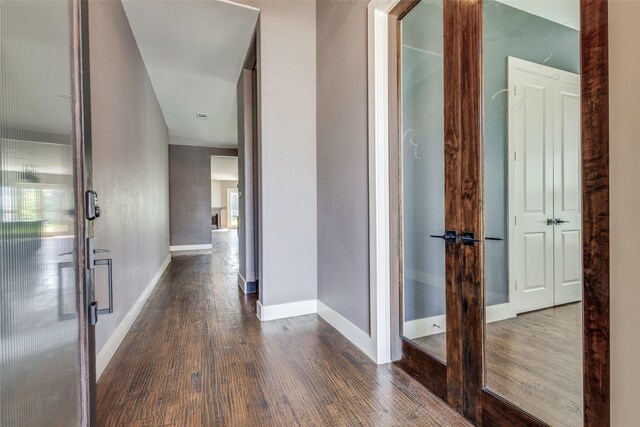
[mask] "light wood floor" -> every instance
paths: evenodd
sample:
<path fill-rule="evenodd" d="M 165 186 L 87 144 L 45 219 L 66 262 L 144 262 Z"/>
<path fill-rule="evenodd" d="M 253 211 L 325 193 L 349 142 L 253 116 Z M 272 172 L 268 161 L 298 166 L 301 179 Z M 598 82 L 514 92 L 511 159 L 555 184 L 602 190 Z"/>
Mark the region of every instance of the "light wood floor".
<path fill-rule="evenodd" d="M 486 330 L 486 376 L 485 385 L 490 389 L 526 411 L 553 426 L 581 426 L 583 417 L 582 412 L 582 346 L 581 303 L 575 303 L 520 315 L 514 318 L 488 324 Z M 416 343 L 439 357 L 444 358 L 445 346 L 445 333 L 415 339 Z"/>
<path fill-rule="evenodd" d="M 465 420 L 394 365 L 377 366 L 316 314 L 262 323 L 255 316 L 256 297 L 244 297 L 237 287 L 237 239 L 235 231 L 214 233 L 214 253 L 192 253 L 176 255 L 98 383 L 98 424 L 102 426 L 358 426 L 467 426 Z"/>

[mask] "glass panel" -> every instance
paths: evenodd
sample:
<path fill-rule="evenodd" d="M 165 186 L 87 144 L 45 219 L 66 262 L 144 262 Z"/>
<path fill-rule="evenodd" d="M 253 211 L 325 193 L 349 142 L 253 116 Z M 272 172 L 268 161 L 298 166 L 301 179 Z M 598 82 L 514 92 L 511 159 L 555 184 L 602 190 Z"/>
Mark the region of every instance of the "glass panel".
<path fill-rule="evenodd" d="M 580 110 L 580 69 L 579 0 L 553 0 L 538 2 L 485 0 L 483 8 L 484 110 L 484 206 L 486 238 L 503 239 L 485 241 L 486 324 L 485 331 L 485 386 L 549 425 L 582 425 L 582 309 L 581 304 L 582 278 Z"/>
<path fill-rule="evenodd" d="M 403 289 L 404 335 L 439 358 L 446 360 L 445 275 L 445 241 L 431 236 L 445 234 L 444 145 L 443 1 L 422 1 L 402 19 L 401 67 L 402 71 L 402 177 L 403 223 Z"/>
<path fill-rule="evenodd" d="M 70 3 L 65 1 L 10 1 L 0 0 L 0 384 L 0 426 L 66 426 L 79 425 L 79 325 L 77 313 L 74 259 L 74 211 L 71 94 L 71 65 Z"/>

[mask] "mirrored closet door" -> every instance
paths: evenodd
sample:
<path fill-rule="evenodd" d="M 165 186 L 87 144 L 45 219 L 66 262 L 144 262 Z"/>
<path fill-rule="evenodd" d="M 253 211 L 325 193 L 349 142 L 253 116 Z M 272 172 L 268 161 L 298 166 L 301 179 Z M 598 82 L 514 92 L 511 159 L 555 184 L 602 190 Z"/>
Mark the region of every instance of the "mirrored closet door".
<path fill-rule="evenodd" d="M 580 114 L 580 0 L 550 0 L 538 3 L 501 0 L 485 0 L 482 7 L 483 95 L 484 236 L 496 237 L 484 243 L 485 329 L 484 387 L 547 424 L 555 426 L 581 426 L 583 421 L 582 320 L 582 209 Z"/>
<path fill-rule="evenodd" d="M 605 0 L 414 0 L 399 2 L 389 15 L 391 202 L 397 206 L 397 230 L 392 230 L 392 241 L 397 250 L 397 273 L 391 279 L 398 287 L 399 366 L 477 425 L 500 426 L 608 426 L 609 420 L 609 310 L 607 19 Z"/>

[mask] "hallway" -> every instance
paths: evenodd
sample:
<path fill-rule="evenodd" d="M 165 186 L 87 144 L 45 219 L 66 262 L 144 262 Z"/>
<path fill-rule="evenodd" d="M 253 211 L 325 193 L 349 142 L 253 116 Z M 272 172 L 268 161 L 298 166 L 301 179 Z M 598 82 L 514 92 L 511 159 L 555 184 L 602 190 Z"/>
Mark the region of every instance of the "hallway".
<path fill-rule="evenodd" d="M 393 365 L 377 366 L 317 315 L 313 315 L 261 323 L 255 315 L 256 297 L 242 295 L 237 286 L 237 236 L 235 231 L 220 231 L 213 234 L 213 256 L 207 251 L 172 254 L 172 262 L 98 383 L 98 424 L 103 426 L 193 426 L 234 425 L 280 426 L 289 425 L 376 425 L 457 426 L 468 425 L 458 414 Z"/>

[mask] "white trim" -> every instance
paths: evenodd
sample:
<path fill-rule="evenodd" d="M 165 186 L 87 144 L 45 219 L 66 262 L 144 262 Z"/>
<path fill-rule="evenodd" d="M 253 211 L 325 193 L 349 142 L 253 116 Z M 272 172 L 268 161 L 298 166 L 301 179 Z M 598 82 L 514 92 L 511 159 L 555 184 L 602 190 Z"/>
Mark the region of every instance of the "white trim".
<path fill-rule="evenodd" d="M 379 364 L 391 362 L 390 268 L 389 199 L 389 183 L 388 116 L 388 60 L 388 13 L 400 0 L 372 0 L 368 6 L 368 118 L 369 132 L 368 153 L 369 175 L 369 222 L 370 300 L 371 338 L 375 353 L 374 360 Z"/>
<path fill-rule="evenodd" d="M 321 317 L 370 358 L 375 362 L 377 357 L 375 343 L 372 337 L 323 302 L 319 300 L 317 302 L 317 314 Z"/>
<path fill-rule="evenodd" d="M 486 309 L 486 322 L 491 323 L 516 317 L 517 314 L 515 304 L 511 302 L 506 303 L 489 306 Z"/>
<path fill-rule="evenodd" d="M 317 300 L 312 300 L 300 301 L 276 305 L 263 306 L 260 301 L 257 301 L 256 312 L 257 317 L 262 321 L 268 321 L 317 313 Z"/>
<path fill-rule="evenodd" d="M 198 245 L 182 245 L 170 246 L 170 250 L 171 252 L 182 251 L 201 250 L 205 250 L 212 249 L 212 244 L 202 244 Z"/>
<path fill-rule="evenodd" d="M 446 331 L 446 315 L 439 315 L 430 317 L 417 319 L 404 322 L 403 329 L 403 334 L 406 338 L 411 339 L 438 334 Z M 516 313 L 514 309 L 514 304 L 510 303 L 504 303 L 487 307 L 486 312 L 487 323 L 491 323 L 516 317 Z"/>
<path fill-rule="evenodd" d="M 258 290 L 257 281 L 247 282 L 243 275 L 238 272 L 238 285 L 242 292 L 246 294 L 251 293 L 257 293 Z"/>
<path fill-rule="evenodd" d="M 262 321 L 268 321 L 281 319 L 304 315 L 317 314 L 321 317 L 359 349 L 375 362 L 377 357 L 375 341 L 372 337 L 320 300 L 309 300 L 277 305 L 264 306 L 257 300 L 256 311 L 257 317 Z"/>
<path fill-rule="evenodd" d="M 102 348 L 98 353 L 96 359 L 96 379 L 99 379 L 111 359 L 120 345 L 133 324 L 148 298 L 171 261 L 171 255 L 169 254 L 131 308 L 123 318 L 118 326 Z"/>
<path fill-rule="evenodd" d="M 405 321 L 403 325 L 403 335 L 409 339 L 414 339 L 441 333 L 446 332 L 446 315 L 440 315 L 431 317 L 417 319 L 409 321 Z"/>

